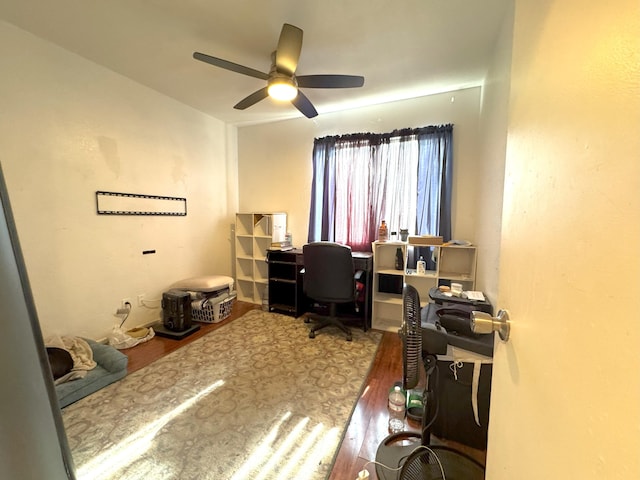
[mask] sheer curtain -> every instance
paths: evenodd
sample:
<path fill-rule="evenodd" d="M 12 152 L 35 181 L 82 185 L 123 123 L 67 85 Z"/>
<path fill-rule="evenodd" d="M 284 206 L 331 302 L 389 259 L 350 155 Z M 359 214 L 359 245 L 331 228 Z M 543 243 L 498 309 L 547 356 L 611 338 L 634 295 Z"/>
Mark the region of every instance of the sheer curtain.
<path fill-rule="evenodd" d="M 398 232 L 406 227 L 412 234 L 416 232 L 417 193 L 418 145 L 414 135 L 404 135 L 384 139 L 376 149 L 373 163 L 376 165 L 375 185 L 384 187 L 376 190 L 377 198 L 373 209 L 375 213 L 375 227 L 369 240 L 377 238 L 377 229 L 382 220 L 386 221 L 390 232 Z"/>
<path fill-rule="evenodd" d="M 451 221 L 452 125 L 414 129 L 406 129 L 385 134 L 358 134 L 326 137 L 314 140 L 313 173 L 308 241 L 330 240 L 349 245 L 355 250 L 371 251 L 371 242 L 377 238 L 377 229 L 382 220 L 386 221 L 391 232 L 406 228 L 412 234 L 438 234 L 450 240 Z"/>

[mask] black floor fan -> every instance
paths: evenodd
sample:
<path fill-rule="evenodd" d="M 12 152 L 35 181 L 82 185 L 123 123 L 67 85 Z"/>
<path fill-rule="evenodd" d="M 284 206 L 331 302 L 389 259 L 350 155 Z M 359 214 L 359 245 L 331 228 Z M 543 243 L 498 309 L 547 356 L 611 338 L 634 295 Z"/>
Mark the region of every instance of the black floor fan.
<path fill-rule="evenodd" d="M 422 394 L 421 434 L 410 432 L 402 432 L 390 435 L 381 442 L 376 453 L 376 472 L 379 480 L 484 480 L 484 466 L 463 453 L 449 447 L 440 445 L 430 445 L 430 434 L 431 428 L 438 414 L 439 407 L 436 389 L 437 382 L 431 377 L 437 374 L 437 354 L 442 352 L 424 352 L 422 346 L 422 333 L 419 292 L 412 286 L 405 284 L 403 290 L 403 322 L 399 334 L 402 340 L 403 350 L 403 390 L 408 391 L 418 385 L 421 373 L 420 360 L 422 359 L 426 376 L 425 390 Z"/>

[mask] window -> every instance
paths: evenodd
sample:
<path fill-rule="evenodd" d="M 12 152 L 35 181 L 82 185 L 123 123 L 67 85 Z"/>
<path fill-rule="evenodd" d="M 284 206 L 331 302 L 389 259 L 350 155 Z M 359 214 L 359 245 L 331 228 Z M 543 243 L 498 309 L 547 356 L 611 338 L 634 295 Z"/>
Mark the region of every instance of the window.
<path fill-rule="evenodd" d="M 451 235 L 451 218 L 452 125 L 395 131 L 387 134 L 355 134 L 315 139 L 313 155 L 313 178 L 308 241 L 328 240 L 349 245 L 355 250 L 371 250 L 371 243 L 376 239 L 378 227 L 382 220 L 386 220 L 390 233 L 407 227 L 410 234 L 442 235 L 448 241 Z"/>

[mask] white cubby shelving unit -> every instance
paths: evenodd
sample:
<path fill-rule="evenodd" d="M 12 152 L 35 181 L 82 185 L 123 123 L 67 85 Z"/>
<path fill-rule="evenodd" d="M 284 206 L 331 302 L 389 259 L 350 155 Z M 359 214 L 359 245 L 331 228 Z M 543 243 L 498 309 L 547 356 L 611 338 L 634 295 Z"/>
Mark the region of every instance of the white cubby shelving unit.
<path fill-rule="evenodd" d="M 286 213 L 237 213 L 235 227 L 235 255 L 236 287 L 238 300 L 257 304 L 261 303 L 264 291 L 268 284 L 268 266 L 266 262 L 266 253 L 272 242 L 279 242 L 284 241 L 286 232 Z"/>
<path fill-rule="evenodd" d="M 372 313 L 372 328 L 380 330 L 396 331 L 400 328 L 402 321 L 402 288 L 405 283 L 414 286 L 419 292 L 422 307 L 429 302 L 429 290 L 434 287 L 453 282 L 461 283 L 464 290 L 473 290 L 475 286 L 476 264 L 476 246 L 441 245 L 429 246 L 411 244 L 407 242 L 393 241 L 381 242 L 375 241 L 373 245 L 374 263 L 374 271 L 372 291 L 373 304 Z M 423 274 L 418 274 L 416 270 L 417 248 L 421 248 L 426 261 L 430 257 L 433 261 L 427 263 L 429 269 Z M 396 255 L 399 248 L 403 259 L 403 268 L 399 270 L 395 268 Z"/>

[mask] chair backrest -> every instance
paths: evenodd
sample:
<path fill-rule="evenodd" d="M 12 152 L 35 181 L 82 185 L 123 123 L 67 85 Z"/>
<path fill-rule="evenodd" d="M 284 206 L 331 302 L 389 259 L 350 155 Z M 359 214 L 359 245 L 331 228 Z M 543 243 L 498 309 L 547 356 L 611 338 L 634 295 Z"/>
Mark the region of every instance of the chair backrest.
<path fill-rule="evenodd" d="M 350 247 L 331 242 L 313 242 L 303 246 L 304 266 L 305 270 L 303 284 L 305 294 L 312 299 L 323 302 L 345 303 L 355 300 L 354 265 Z"/>

